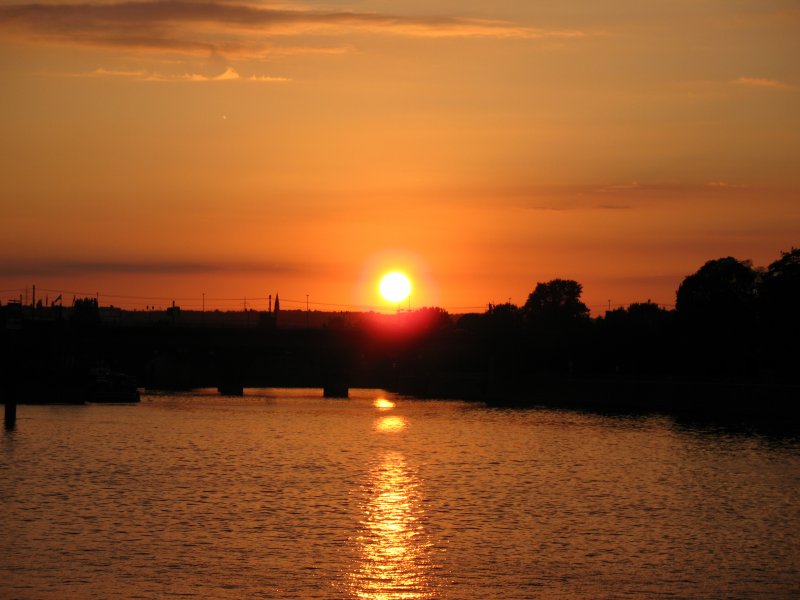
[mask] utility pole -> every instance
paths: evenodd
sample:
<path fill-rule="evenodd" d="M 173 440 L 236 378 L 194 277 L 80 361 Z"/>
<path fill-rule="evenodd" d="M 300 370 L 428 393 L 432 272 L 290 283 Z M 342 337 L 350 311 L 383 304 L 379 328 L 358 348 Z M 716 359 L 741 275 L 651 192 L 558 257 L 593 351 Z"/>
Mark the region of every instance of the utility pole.
<path fill-rule="evenodd" d="M 205 294 L 203 291 L 202 296 L 202 311 L 200 312 L 204 313 L 205 303 Z"/>
<path fill-rule="evenodd" d="M 307 329 L 309 326 L 309 294 L 306 294 L 306 321 Z"/>

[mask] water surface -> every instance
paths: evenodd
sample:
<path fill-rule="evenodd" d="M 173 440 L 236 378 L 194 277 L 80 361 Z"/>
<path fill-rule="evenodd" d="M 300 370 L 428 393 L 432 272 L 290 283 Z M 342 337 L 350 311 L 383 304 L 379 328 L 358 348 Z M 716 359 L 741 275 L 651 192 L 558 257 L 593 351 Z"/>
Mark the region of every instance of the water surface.
<path fill-rule="evenodd" d="M 245 398 L 223 398 L 211 393 L 145 396 L 139 406 L 21 406 L 16 429 L 0 437 L 0 598 L 330 598 L 405 599 L 424 598 L 795 598 L 800 596 L 800 502 L 800 441 L 791 437 L 776 438 L 680 425 L 665 417 L 623 417 L 550 410 L 497 410 L 460 402 L 406 400 L 371 390 L 356 390 L 350 400 L 325 400 L 318 390 L 248 390 Z"/>

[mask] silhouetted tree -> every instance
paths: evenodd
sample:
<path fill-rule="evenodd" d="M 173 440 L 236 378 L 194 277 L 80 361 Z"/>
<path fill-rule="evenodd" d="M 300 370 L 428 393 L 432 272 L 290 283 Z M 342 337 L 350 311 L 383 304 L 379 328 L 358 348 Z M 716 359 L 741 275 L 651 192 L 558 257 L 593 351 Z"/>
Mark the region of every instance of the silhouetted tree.
<path fill-rule="evenodd" d="M 75 300 L 72 310 L 71 321 L 75 326 L 82 327 L 94 327 L 100 324 L 100 319 L 98 303 L 95 298 L 83 298 Z"/>
<path fill-rule="evenodd" d="M 647 302 L 633 303 L 626 308 L 620 308 L 606 312 L 605 320 L 608 327 L 619 330 L 633 330 L 642 334 L 651 335 L 665 327 L 671 313 L 658 305 L 648 300 Z"/>
<path fill-rule="evenodd" d="M 793 248 L 788 252 L 783 252 L 781 258 L 770 264 L 759 285 L 759 309 L 762 338 L 762 344 L 766 368 L 776 374 L 792 376 L 797 370 L 797 366 L 800 361 L 800 346 L 797 341 L 800 336 L 800 248 Z"/>
<path fill-rule="evenodd" d="M 757 274 L 750 261 L 740 261 L 732 257 L 726 257 L 706 262 L 696 273 L 686 277 L 678 288 L 676 298 L 676 309 L 681 318 L 689 322 L 694 326 L 729 326 L 750 321 L 752 317 L 756 295 Z"/>
<path fill-rule="evenodd" d="M 522 308 L 527 324 L 527 362 L 530 370 L 575 374 L 586 355 L 583 351 L 587 344 L 591 322 L 588 316 L 589 310 L 580 300 L 582 285 L 573 280 L 555 279 L 544 283 L 539 282 Z"/>
<path fill-rule="evenodd" d="M 410 327 L 415 334 L 428 334 L 439 333 L 452 327 L 452 319 L 448 312 L 444 309 L 439 307 L 423 307 L 423 308 L 397 314 L 397 318 L 403 326 Z"/>
<path fill-rule="evenodd" d="M 466 313 L 457 317 L 456 325 L 458 330 L 471 333 L 472 334 L 480 333 L 483 329 L 484 320 L 485 314 L 471 313 Z"/>
<path fill-rule="evenodd" d="M 671 328 L 673 313 L 662 308 L 656 304 L 649 301 L 640 303 L 634 303 L 625 308 L 620 308 L 606 312 L 601 328 L 602 336 L 599 341 L 605 350 L 597 359 L 599 363 L 603 364 L 615 374 L 655 374 L 669 367 L 670 361 Z"/>
<path fill-rule="evenodd" d="M 523 308 L 524 313 L 529 319 L 546 321 L 555 323 L 573 321 L 588 317 L 589 310 L 584 303 L 579 300 L 582 293 L 582 285 L 576 281 L 572 280 L 555 279 L 545 283 L 540 282 L 529 296 Z"/>
<path fill-rule="evenodd" d="M 493 374 L 515 369 L 526 364 L 527 360 L 526 352 L 524 348 L 525 335 L 523 314 L 519 307 L 511 303 L 505 303 L 497 305 L 490 304 L 487 311 L 481 316 L 480 331 L 480 343 L 483 349 L 483 363 Z"/>
<path fill-rule="evenodd" d="M 712 375 L 745 376 L 757 369 L 757 355 L 755 305 L 758 274 L 748 261 L 739 261 L 731 256 L 706 262 L 696 273 L 686 277 L 677 291 L 676 313 L 684 336 L 683 345 L 678 347 L 685 365 L 697 375 L 707 376 Z"/>
<path fill-rule="evenodd" d="M 762 312 L 769 321 L 789 323 L 796 323 L 800 315 L 800 248 L 793 248 L 788 252 L 782 252 L 782 257 L 770 264 L 760 284 L 759 293 Z"/>
<path fill-rule="evenodd" d="M 519 330 L 522 323 L 522 312 L 516 305 L 509 303 L 495 305 L 490 305 L 486 315 L 489 326 L 492 331 L 499 333 L 507 333 Z"/>

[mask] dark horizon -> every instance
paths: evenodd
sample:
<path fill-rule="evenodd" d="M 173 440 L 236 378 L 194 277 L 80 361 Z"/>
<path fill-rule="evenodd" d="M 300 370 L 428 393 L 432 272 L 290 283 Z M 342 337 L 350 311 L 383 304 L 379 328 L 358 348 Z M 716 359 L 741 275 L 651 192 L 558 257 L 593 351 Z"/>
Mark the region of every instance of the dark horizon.
<path fill-rule="evenodd" d="M 54 393 L 77 398 L 98 367 L 130 375 L 139 387 L 177 389 L 209 386 L 240 391 L 246 387 L 319 386 L 346 396 L 350 387 L 378 387 L 423 397 L 452 397 L 523 405 L 546 401 L 564 405 L 595 403 L 635 410 L 686 410 L 689 397 L 697 410 L 714 413 L 776 412 L 796 421 L 800 404 L 799 351 L 796 343 L 800 330 L 800 249 L 791 249 L 763 270 L 731 257 L 709 260 L 695 273 L 686 276 L 677 291 L 676 308 L 668 310 L 651 302 L 635 303 L 594 318 L 581 300 L 582 286 L 578 281 L 559 279 L 538 283 L 524 305 L 489 305 L 484 312 L 453 315 L 434 307 L 384 314 L 283 310 L 216 313 L 183 311 L 176 305 L 164 311 L 134 312 L 99 307 L 96 298 L 78 299 L 69 311 L 59 306 L 26 310 L 15 304 L 0 308 L 4 346 L 3 365 L 13 365 L 3 377 L 14 398 L 24 403 L 26 378 L 45 379 Z"/>

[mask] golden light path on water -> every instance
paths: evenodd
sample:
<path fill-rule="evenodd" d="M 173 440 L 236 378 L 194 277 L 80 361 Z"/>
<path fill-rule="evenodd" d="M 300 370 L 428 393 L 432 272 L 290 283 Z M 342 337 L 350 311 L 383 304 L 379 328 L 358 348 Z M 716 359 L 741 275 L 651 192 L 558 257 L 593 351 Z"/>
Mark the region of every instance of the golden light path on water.
<path fill-rule="evenodd" d="M 405 418 L 398 416 L 386 416 L 376 420 L 375 429 L 379 432 L 387 433 L 403 431 L 407 425 Z"/>
<path fill-rule="evenodd" d="M 359 564 L 350 579 L 350 590 L 354 597 L 372 600 L 398 600 L 432 598 L 433 594 L 430 574 L 433 567 L 430 555 L 430 543 L 420 519 L 423 510 L 422 503 L 421 483 L 413 468 L 408 465 L 402 453 L 396 450 L 388 450 L 383 453 L 377 465 L 368 475 L 363 509 L 364 515 L 359 534 L 356 539 L 359 553 Z M 397 434 L 407 427 L 407 420 L 401 416 L 381 416 L 375 422 L 374 429 L 377 434 Z M 379 405 L 376 400 L 375 407 L 383 409 L 393 408 L 394 404 L 388 401 Z"/>

